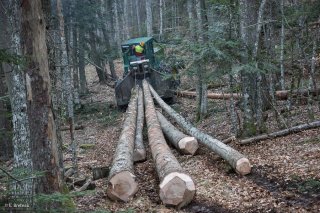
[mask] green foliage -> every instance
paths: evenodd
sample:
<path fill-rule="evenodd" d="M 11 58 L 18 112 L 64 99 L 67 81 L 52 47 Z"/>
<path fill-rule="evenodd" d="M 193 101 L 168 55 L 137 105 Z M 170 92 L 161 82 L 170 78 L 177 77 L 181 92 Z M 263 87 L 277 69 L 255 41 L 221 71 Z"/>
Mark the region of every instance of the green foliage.
<path fill-rule="evenodd" d="M 51 213 L 58 212 L 62 212 L 60 211 L 67 212 L 76 212 L 75 204 L 74 203 L 71 195 L 69 194 L 54 193 L 52 194 L 37 194 L 34 199 L 34 204 L 36 212 L 53 212 Z"/>

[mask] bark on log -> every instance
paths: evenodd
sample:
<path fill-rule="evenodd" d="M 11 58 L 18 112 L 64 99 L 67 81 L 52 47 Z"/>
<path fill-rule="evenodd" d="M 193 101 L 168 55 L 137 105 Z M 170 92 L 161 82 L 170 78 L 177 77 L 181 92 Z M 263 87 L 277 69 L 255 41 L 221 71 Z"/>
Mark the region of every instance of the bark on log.
<path fill-rule="evenodd" d="M 110 168 L 106 166 L 104 167 L 98 167 L 92 168 L 92 170 L 93 180 L 97 180 L 103 178 L 110 176 L 109 175 Z"/>
<path fill-rule="evenodd" d="M 65 131 L 70 130 L 70 126 L 63 126 L 65 127 L 61 127 L 60 131 Z M 74 130 L 81 130 L 85 128 L 83 125 L 78 125 L 80 126 L 75 126 Z"/>
<path fill-rule="evenodd" d="M 231 94 L 229 93 L 208 93 L 207 97 L 210 99 L 229 99 L 231 98 Z M 196 92 L 186 91 L 176 91 L 176 93 L 178 96 L 187 97 L 195 97 L 197 96 Z M 240 99 L 241 95 L 237 93 L 233 93 L 233 98 L 236 99 Z"/>
<path fill-rule="evenodd" d="M 237 93 L 232 93 L 234 94 L 228 93 L 208 93 L 207 97 L 210 99 L 230 99 L 232 94 L 234 99 L 240 99 L 241 97 L 241 95 Z M 292 93 L 292 97 L 303 96 L 308 96 L 309 93 L 314 96 L 317 96 L 320 92 L 320 87 L 317 91 L 313 90 L 309 91 L 308 89 L 304 89 L 294 90 L 290 93 Z M 275 92 L 275 97 L 279 100 L 287 100 L 289 96 L 290 92 L 290 90 L 281 90 Z M 176 93 L 178 96 L 185 97 L 195 97 L 197 96 L 196 92 L 188 91 L 176 91 Z"/>
<path fill-rule="evenodd" d="M 114 200 L 118 200 L 126 202 L 137 192 L 138 188 L 133 171 L 133 156 L 135 133 L 136 126 L 137 106 L 137 96 L 136 91 L 132 93 L 131 99 L 127 109 L 126 116 L 120 138 L 116 149 L 112 167 L 110 170 L 108 185 L 107 194 L 110 199 Z"/>
<path fill-rule="evenodd" d="M 189 154 L 192 155 L 196 152 L 198 148 L 198 144 L 197 140 L 193 137 L 186 135 L 179 130 L 174 126 L 158 111 L 157 112 L 157 116 L 163 132 L 166 137 L 176 149 L 185 154 Z"/>
<path fill-rule="evenodd" d="M 195 185 L 191 177 L 184 173 L 179 163 L 175 157 L 174 157 L 165 141 L 165 139 L 158 121 L 152 97 L 148 88 L 148 84 L 145 80 L 143 81 L 144 99 L 146 109 L 145 112 L 146 120 L 148 131 L 148 135 L 149 143 L 156 168 L 160 181 L 160 197 L 162 201 L 165 205 L 171 205 L 180 208 L 188 204 L 193 199 L 195 192 Z"/>
<path fill-rule="evenodd" d="M 294 133 L 301 132 L 301 131 L 320 127 L 320 121 L 314 121 L 314 122 L 306 124 L 304 124 L 296 126 L 286 129 L 275 132 L 269 134 L 265 134 L 257 136 L 239 141 L 240 144 L 246 144 L 254 142 L 257 142 L 262 140 L 271 139 L 288 135 Z"/>
<path fill-rule="evenodd" d="M 159 105 L 183 128 L 184 128 L 187 133 L 193 136 L 198 139 L 198 141 L 205 145 L 228 162 L 236 172 L 242 175 L 250 174 L 251 170 L 251 165 L 248 159 L 243 155 L 237 151 L 227 145 L 205 133 L 204 133 L 196 128 L 188 121 L 183 117 L 176 112 L 162 100 L 152 87 L 153 86 L 149 85 L 150 90 L 153 96 Z"/>
<path fill-rule="evenodd" d="M 142 134 L 144 122 L 144 111 L 143 96 L 143 92 L 139 87 L 138 92 L 138 104 L 137 121 L 136 126 L 135 145 L 133 157 L 134 162 L 143 161 L 146 159 L 146 153 L 145 148 L 143 142 L 143 134 Z"/>

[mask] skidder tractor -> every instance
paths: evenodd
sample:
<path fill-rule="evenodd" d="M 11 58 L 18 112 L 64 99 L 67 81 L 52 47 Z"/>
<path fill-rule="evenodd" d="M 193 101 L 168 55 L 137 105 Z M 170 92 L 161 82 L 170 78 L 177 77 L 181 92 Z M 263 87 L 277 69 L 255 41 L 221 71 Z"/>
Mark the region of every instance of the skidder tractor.
<path fill-rule="evenodd" d="M 154 48 L 153 43 L 155 40 L 151 37 L 141 37 L 137 38 L 131 39 L 123 43 L 121 46 L 123 57 L 124 68 L 123 79 L 119 80 L 116 84 L 115 89 L 115 94 L 118 107 L 125 107 L 128 105 L 131 95 L 131 89 L 137 85 L 141 85 L 143 79 L 149 79 L 150 83 L 160 96 L 165 100 L 171 102 L 174 98 L 174 91 L 180 82 L 177 78 L 177 73 L 167 69 L 165 70 L 161 68 L 159 60 L 155 55 L 158 50 Z"/>

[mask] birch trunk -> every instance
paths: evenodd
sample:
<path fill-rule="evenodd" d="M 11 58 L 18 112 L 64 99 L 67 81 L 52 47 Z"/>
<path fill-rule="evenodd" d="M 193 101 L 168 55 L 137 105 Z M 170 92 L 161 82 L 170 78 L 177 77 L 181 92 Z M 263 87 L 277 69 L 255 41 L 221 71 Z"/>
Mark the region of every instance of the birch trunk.
<path fill-rule="evenodd" d="M 157 116 L 161 127 L 164 134 L 174 147 L 184 154 L 188 154 L 192 155 L 196 152 L 198 148 L 198 144 L 197 140 L 193 137 L 188 136 L 183 133 L 174 126 L 158 111 L 157 112 Z"/>
<path fill-rule="evenodd" d="M 27 111 L 30 128 L 31 149 L 32 155 L 33 171 L 41 171 L 45 172 L 43 176 L 39 177 L 36 181 L 35 190 L 38 193 L 53 193 L 61 190 L 62 180 L 61 172 L 59 169 L 59 162 L 57 141 L 55 125 L 52 111 L 50 78 L 49 74 L 47 50 L 45 38 L 45 22 L 43 17 L 41 1 L 39 0 L 26 0 L 21 3 L 22 13 L 22 53 L 29 58 L 29 62 L 25 68 L 27 91 Z"/>
<path fill-rule="evenodd" d="M 152 36 L 153 34 L 153 26 L 152 9 L 152 0 L 146 0 L 146 22 L 147 32 L 147 36 Z"/>
<path fill-rule="evenodd" d="M 228 162 L 236 172 L 242 175 L 250 174 L 251 169 L 251 165 L 248 159 L 243 155 L 237 151 L 218 140 L 202 132 L 196 128 L 189 122 L 179 114 L 174 111 L 171 107 L 166 104 L 154 90 L 151 85 L 149 85 L 151 93 L 159 105 L 173 118 L 174 118 L 177 123 L 189 134 L 193 136 L 198 139 L 198 141 L 205 145 Z"/>
<path fill-rule="evenodd" d="M 193 199 L 195 192 L 195 186 L 192 179 L 188 175 L 184 173 L 179 163 L 172 153 L 171 153 L 169 148 L 165 141 L 160 125 L 158 121 L 152 97 L 149 89 L 149 85 L 144 79 L 143 83 L 144 97 L 144 101 L 146 108 L 145 112 L 148 131 L 148 135 L 149 143 L 156 168 L 160 181 L 160 197 L 162 201 L 165 205 L 172 205 L 180 208 L 188 204 Z"/>
<path fill-rule="evenodd" d="M 144 115 L 144 111 L 143 96 L 143 92 L 141 88 L 139 88 L 138 91 L 138 106 L 137 111 L 138 109 L 137 116 L 136 128 L 135 139 L 135 145 L 133 157 L 134 162 L 140 161 L 144 161 L 146 158 L 146 153 L 145 148 L 143 142 L 143 135 Z"/>
<path fill-rule="evenodd" d="M 138 28 L 138 36 L 141 36 L 141 21 L 140 8 L 140 4 L 139 6 L 140 1 L 135 1 L 136 14 L 137 20 L 137 24 L 136 28 Z"/>
<path fill-rule="evenodd" d="M 132 94 L 131 98 L 126 114 L 126 118 L 124 122 L 123 127 L 115 153 L 113 162 L 112 167 L 110 170 L 109 176 L 107 193 L 109 198 L 113 200 L 118 200 L 126 202 L 135 195 L 138 189 L 138 185 L 135 180 L 133 165 L 133 157 L 135 134 L 136 127 L 137 105 L 137 94 Z"/>

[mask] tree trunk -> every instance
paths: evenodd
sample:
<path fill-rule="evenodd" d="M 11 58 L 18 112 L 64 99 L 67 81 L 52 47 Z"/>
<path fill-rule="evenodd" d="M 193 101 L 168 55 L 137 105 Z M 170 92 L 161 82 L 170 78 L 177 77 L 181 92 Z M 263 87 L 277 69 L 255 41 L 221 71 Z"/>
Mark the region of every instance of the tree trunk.
<path fill-rule="evenodd" d="M 118 48 L 119 47 L 121 40 L 120 42 L 121 38 L 120 40 L 120 34 L 121 30 L 120 29 L 119 18 L 118 5 L 118 1 L 114 0 L 113 1 L 113 12 L 115 27 L 115 40 Z"/>
<path fill-rule="evenodd" d="M 205 145 L 228 162 L 236 172 L 242 175 L 250 174 L 251 169 L 251 165 L 248 159 L 243 155 L 237 151 L 230 147 L 224 144 L 220 141 L 202 132 L 196 128 L 188 121 L 179 114 L 174 111 L 171 107 L 166 104 L 154 90 L 151 85 L 149 85 L 151 93 L 159 105 L 182 127 L 183 127 L 186 132 L 191 135 L 198 139 L 201 143 Z"/>
<path fill-rule="evenodd" d="M 152 10 L 152 0 L 146 0 L 146 16 L 147 14 L 146 22 L 147 32 L 147 36 L 149 36 L 149 37 L 153 35 L 153 28 L 152 30 L 153 25 Z"/>
<path fill-rule="evenodd" d="M 123 13 L 124 21 L 124 25 L 122 29 L 123 29 L 124 33 L 124 35 L 125 39 L 129 39 L 130 35 L 129 37 L 129 5 L 128 0 L 124 0 L 124 9 Z"/>
<path fill-rule="evenodd" d="M 145 148 L 143 142 L 143 133 L 144 117 L 144 113 L 143 96 L 143 92 L 141 88 L 138 88 L 138 107 L 136 128 L 135 139 L 135 145 L 133 157 L 134 162 L 140 161 L 144 161 L 146 158 L 146 153 Z"/>
<path fill-rule="evenodd" d="M 57 6 L 56 4 L 57 10 L 57 15 L 59 19 L 59 25 L 60 43 L 60 47 L 61 53 L 60 57 L 61 71 L 63 75 L 64 77 L 65 75 L 63 88 L 65 88 L 63 91 L 65 92 L 66 102 L 67 115 L 70 127 L 70 134 L 72 151 L 73 157 L 72 156 L 73 167 L 75 171 L 75 176 L 79 175 L 78 174 L 77 157 L 77 145 L 75 140 L 74 139 L 74 118 L 73 101 L 72 84 L 73 84 L 71 75 L 71 71 L 69 67 L 68 60 L 68 55 L 67 51 L 66 44 L 64 29 L 64 18 L 62 14 L 62 7 L 61 0 L 56 0 Z"/>
<path fill-rule="evenodd" d="M 25 82 L 25 77 L 22 71 L 21 64 L 7 64 L 5 63 L 3 67 L 8 88 L 12 113 L 13 133 L 13 137 L 12 141 L 13 145 L 14 167 L 28 177 L 32 176 L 33 167 L 32 160 L 31 150 L 30 129 L 27 111 L 27 102 Z M 4 8 L 8 8 L 8 16 L 5 24 L 3 25 L 6 26 L 6 31 L 10 37 L 9 42 L 4 44 L 6 48 L 11 49 L 10 53 L 16 55 L 22 55 L 21 42 L 21 18 L 20 1 L 16 0 L 11 1 L 3 1 L 0 3 L 4 4 Z M 33 184 L 31 179 L 24 181 L 21 185 L 13 182 L 12 188 L 13 194 L 31 196 L 33 195 Z M 27 205 L 31 205 L 31 199 L 27 201 Z"/>
<path fill-rule="evenodd" d="M 189 30 L 189 34 L 192 41 L 195 39 L 195 17 L 193 12 L 194 4 L 193 5 L 194 1 L 192 0 L 187 0 L 187 8 L 188 14 Z"/>
<path fill-rule="evenodd" d="M 10 124 L 11 122 L 10 116 L 10 112 L 7 106 L 9 98 L 7 100 L 5 97 L 7 94 L 7 88 L 5 87 L 5 83 L 6 82 L 1 79 L 4 75 L 2 64 L 0 62 L 0 134 L 1 142 L 0 155 L 0 159 L 5 160 L 5 161 L 10 159 L 13 155 L 13 148 L 12 139 L 10 136 L 12 132 L 12 128 Z"/>
<path fill-rule="evenodd" d="M 281 42 L 280 47 L 280 71 L 281 75 L 280 76 L 280 80 L 281 90 L 285 90 L 285 76 L 284 59 L 284 50 L 285 32 L 285 28 L 284 24 L 285 20 L 284 13 L 284 0 L 281 0 L 280 4 L 281 12 L 281 34 L 280 38 Z"/>
<path fill-rule="evenodd" d="M 133 165 L 133 157 L 135 134 L 136 127 L 137 105 L 137 94 L 132 94 L 131 98 L 126 114 L 126 118 L 124 122 L 123 127 L 118 144 L 114 157 L 112 168 L 110 170 L 107 193 L 109 198 L 113 200 L 118 200 L 126 202 L 135 195 L 138 189 L 138 185 L 135 180 Z"/>
<path fill-rule="evenodd" d="M 165 205 L 172 205 L 180 208 L 188 204 L 193 199 L 195 192 L 195 186 L 192 179 L 188 175 L 184 173 L 182 168 L 177 160 L 171 152 L 168 146 L 165 141 L 160 125 L 158 121 L 152 97 L 149 88 L 148 84 L 144 79 L 143 83 L 144 97 L 144 101 L 146 108 L 145 112 L 148 131 L 148 135 L 149 143 L 154 161 L 156 165 L 156 169 L 160 180 L 160 197 L 162 201 Z"/>
<path fill-rule="evenodd" d="M 196 152 L 198 148 L 198 144 L 197 140 L 193 137 L 188 136 L 183 133 L 174 126 L 158 111 L 157 112 L 157 116 L 163 132 L 166 137 L 176 149 L 185 154 L 189 154 L 192 155 Z"/>
<path fill-rule="evenodd" d="M 52 110 L 51 95 L 51 90 L 48 63 L 47 50 L 45 38 L 45 21 L 43 17 L 41 1 L 39 0 L 26 0 L 21 3 L 22 13 L 22 52 L 29 60 L 25 68 L 27 95 L 27 111 L 30 128 L 30 133 L 33 171 L 40 171 L 45 172 L 43 176 L 39 177 L 36 181 L 35 188 L 35 193 L 53 193 L 61 190 L 62 182 L 61 172 L 59 169 L 58 149 L 55 125 Z"/>
<path fill-rule="evenodd" d="M 83 30 L 80 26 L 79 37 L 79 69 L 80 87 L 80 95 L 86 95 L 88 92 L 86 76 L 85 71 L 85 43 L 84 38 L 85 40 L 85 35 L 84 28 Z"/>
<path fill-rule="evenodd" d="M 242 144 L 246 144 L 263 140 L 277 138 L 275 137 L 280 137 L 288 135 L 294 133 L 300 132 L 306 130 L 320 127 L 320 121 L 316 121 L 309 123 L 296 126 L 286 129 L 271 133 L 261 135 L 246 139 L 240 141 L 239 143 Z"/>
<path fill-rule="evenodd" d="M 159 8 L 160 20 L 159 35 L 159 40 L 162 40 L 163 34 L 163 0 L 159 0 Z"/>

